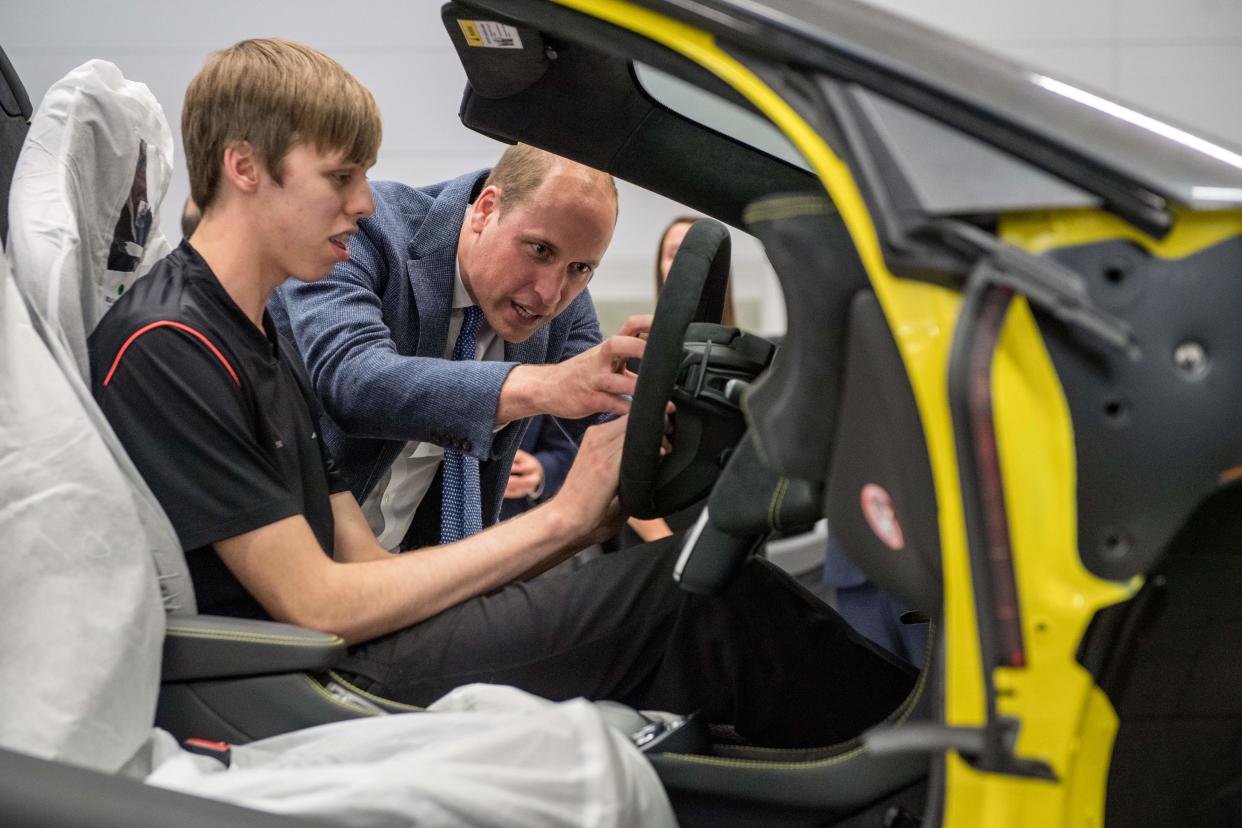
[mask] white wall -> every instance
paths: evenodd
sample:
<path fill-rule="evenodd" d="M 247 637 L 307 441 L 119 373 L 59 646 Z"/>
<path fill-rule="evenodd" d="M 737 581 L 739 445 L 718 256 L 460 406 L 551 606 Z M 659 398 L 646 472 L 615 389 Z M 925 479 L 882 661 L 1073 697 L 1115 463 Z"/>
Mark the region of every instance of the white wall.
<path fill-rule="evenodd" d="M 364 0 L 348 4 L 318 0 L 221 0 L 207 3 L 68 0 L 0 0 L 0 40 L 36 103 L 53 81 L 87 58 L 100 57 L 116 62 L 128 77 L 146 82 L 165 108 L 176 135 L 184 89 L 208 52 L 249 36 L 281 36 L 303 41 L 333 55 L 375 93 L 384 115 L 385 139 L 373 176 L 426 184 L 493 163 L 503 146 L 461 127 L 456 111 L 465 79 L 438 17 L 439 0 Z M 1092 86 L 1238 143 L 1242 138 L 1242 0 L 1043 0 L 1037 4 L 986 0 L 870 0 L 877 5 L 966 37 L 1058 76 Z M 622 212 L 614 243 L 591 289 L 598 299 L 649 299 L 656 238 L 669 217 L 682 211 L 677 204 L 621 183 Z M 775 282 L 757 243 L 736 233 L 734 253 L 735 290 L 740 298 L 762 302 L 762 330 L 773 332 L 783 329 L 783 311 Z M 175 239 L 177 214 L 189 188 L 182 172 L 176 178 L 161 215 L 167 233 Z"/>

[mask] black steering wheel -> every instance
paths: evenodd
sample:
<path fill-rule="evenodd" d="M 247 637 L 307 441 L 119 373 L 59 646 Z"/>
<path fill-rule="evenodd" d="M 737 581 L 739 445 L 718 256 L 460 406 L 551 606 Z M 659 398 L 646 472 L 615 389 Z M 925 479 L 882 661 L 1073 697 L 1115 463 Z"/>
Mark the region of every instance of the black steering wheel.
<path fill-rule="evenodd" d="M 696 347 L 686 339 L 692 323 L 720 322 L 729 272 L 731 244 L 728 230 L 719 222 L 703 218 L 692 225 L 674 259 L 658 301 L 631 404 L 620 470 L 620 499 L 627 513 L 640 518 L 662 517 L 696 502 L 707 493 L 720 470 L 720 452 L 704 451 L 723 441 L 734 445 L 745 427 L 739 411 L 719 411 L 720 405 L 700 394 L 714 340 L 728 350 L 724 343 L 738 336 L 738 330 L 716 324 L 695 326 Z M 666 406 L 672 398 L 677 406 L 672 452 L 660 458 Z M 674 391 L 694 362 L 701 362 L 696 393 L 674 395 Z M 737 428 L 721 429 L 715 419 L 727 416 L 737 421 Z"/>

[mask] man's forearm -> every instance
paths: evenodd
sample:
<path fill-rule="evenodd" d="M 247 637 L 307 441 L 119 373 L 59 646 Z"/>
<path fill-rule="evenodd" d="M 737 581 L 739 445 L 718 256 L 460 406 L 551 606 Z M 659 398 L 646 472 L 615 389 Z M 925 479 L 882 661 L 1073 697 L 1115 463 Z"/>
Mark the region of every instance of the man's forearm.
<path fill-rule="evenodd" d="M 502 586 L 540 568 L 549 566 L 571 555 L 581 531 L 562 511 L 548 505 L 507 520 L 502 531 L 494 527 L 457 543 L 412 551 L 384 560 L 335 565 L 323 585 L 325 596 L 315 627 L 341 635 L 350 644 L 363 641 L 415 624 L 459 603 Z"/>
<path fill-rule="evenodd" d="M 226 566 L 274 619 L 340 635 L 349 643 L 360 642 L 410 626 L 461 602 L 504 585 L 612 530 L 621 516 L 616 499 L 617 474 L 627 421 L 623 418 L 588 430 L 561 493 L 550 502 L 460 542 L 374 560 L 373 539 L 364 544 L 365 522 L 357 506 L 342 494 L 333 498 L 333 513 L 344 520 L 334 540 L 358 550 L 341 549 L 342 564 L 326 555 L 303 515 L 298 514 L 213 544 Z"/>

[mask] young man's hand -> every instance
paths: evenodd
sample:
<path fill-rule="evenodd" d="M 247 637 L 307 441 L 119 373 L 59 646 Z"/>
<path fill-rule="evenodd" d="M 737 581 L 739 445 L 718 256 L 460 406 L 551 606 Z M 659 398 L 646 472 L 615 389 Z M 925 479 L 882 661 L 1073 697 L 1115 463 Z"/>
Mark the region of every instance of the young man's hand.
<path fill-rule="evenodd" d="M 575 419 L 599 413 L 627 414 L 638 376 L 626 368 L 626 360 L 642 357 L 652 319 L 650 315 L 631 316 L 616 334 L 598 345 L 561 363 L 550 365 L 519 365 L 510 372 L 502 388 L 495 423 L 501 425 L 520 418 L 543 414 Z"/>
<path fill-rule="evenodd" d="M 561 511 L 580 537 L 583 545 L 599 542 L 612 536 L 619 528 L 623 517 L 616 493 L 619 485 L 619 468 L 628 417 L 623 417 L 587 429 L 573 464 L 561 489 L 548 505 Z"/>
<path fill-rule="evenodd" d="M 543 467 L 535 456 L 525 451 L 518 449 L 514 458 L 504 495 L 505 499 L 513 499 L 531 497 L 536 497 L 541 493 L 544 476 Z"/>

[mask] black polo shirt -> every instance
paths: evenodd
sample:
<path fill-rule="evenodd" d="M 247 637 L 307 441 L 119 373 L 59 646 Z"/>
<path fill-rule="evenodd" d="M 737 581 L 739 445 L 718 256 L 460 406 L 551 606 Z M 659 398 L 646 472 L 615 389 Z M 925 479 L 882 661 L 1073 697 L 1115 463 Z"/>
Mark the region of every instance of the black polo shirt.
<path fill-rule="evenodd" d="M 230 298 L 204 260 L 184 241 L 114 304 L 89 339 L 93 393 L 128 453 L 166 511 L 185 550 L 201 613 L 268 618 L 211 548 L 211 544 L 298 514 L 304 515 L 324 552 L 332 556 L 334 527 L 329 495 L 349 490 L 345 480 L 335 470 L 315 426 L 320 412 L 296 350 L 279 335 L 266 313 L 261 332 Z"/>

